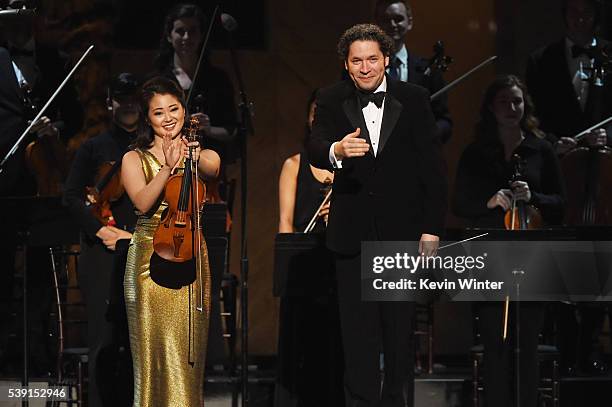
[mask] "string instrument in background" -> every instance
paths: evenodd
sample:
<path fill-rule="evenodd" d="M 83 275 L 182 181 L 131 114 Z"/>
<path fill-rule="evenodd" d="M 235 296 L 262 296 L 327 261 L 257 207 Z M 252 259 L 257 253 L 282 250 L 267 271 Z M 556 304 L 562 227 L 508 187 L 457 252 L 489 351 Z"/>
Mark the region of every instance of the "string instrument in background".
<path fill-rule="evenodd" d="M 101 165 L 98 171 L 95 181 L 95 185 L 91 187 L 86 187 L 86 198 L 90 205 L 90 209 L 93 215 L 105 226 L 116 226 L 116 222 L 113 216 L 111 208 L 111 203 L 116 201 L 123 195 L 125 191 L 121 182 L 120 167 L 121 169 L 121 160 L 114 162 L 106 162 Z"/>
<path fill-rule="evenodd" d="M 38 196 L 58 196 L 62 194 L 63 190 L 63 183 L 69 171 L 69 164 L 65 145 L 55 136 L 44 136 L 38 138 L 27 145 L 25 152 L 25 161 L 28 168 L 33 175 L 36 181 Z M 25 116 L 31 120 L 35 117 L 39 109 L 38 105 L 32 98 L 32 91 L 30 87 L 26 85 L 21 87 L 24 96 L 23 101 L 25 108 Z M 59 122 L 53 124 L 57 127 L 60 126 Z"/>
<path fill-rule="evenodd" d="M 597 147 L 578 147 L 564 155 L 561 161 L 561 167 L 565 179 L 567 192 L 567 205 L 565 223 L 569 225 L 612 225 L 612 149 L 606 145 Z M 612 116 L 573 137 L 577 142 L 593 130 L 600 127 L 612 121 Z"/>
<path fill-rule="evenodd" d="M 506 213 L 504 219 L 504 225 L 507 230 L 519 230 L 540 229 L 543 225 L 543 220 L 541 215 L 537 209 L 532 205 L 528 204 L 521 200 L 517 200 L 513 195 L 511 207 Z M 510 183 L 517 181 L 522 181 L 522 174 L 524 166 L 524 162 L 518 154 L 514 154 L 512 158 L 514 168 L 514 172 Z"/>
<path fill-rule="evenodd" d="M 424 76 L 429 76 L 434 69 L 442 72 L 446 72 L 449 66 L 454 60 L 452 57 L 445 55 L 444 43 L 439 39 L 433 46 L 434 55 L 430 58 L 429 57 L 428 63 L 423 72 Z"/>

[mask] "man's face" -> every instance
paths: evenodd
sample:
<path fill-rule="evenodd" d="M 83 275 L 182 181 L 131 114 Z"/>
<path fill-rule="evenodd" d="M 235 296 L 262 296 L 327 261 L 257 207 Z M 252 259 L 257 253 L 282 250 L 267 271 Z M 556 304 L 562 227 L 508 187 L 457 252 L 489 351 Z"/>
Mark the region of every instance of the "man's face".
<path fill-rule="evenodd" d="M 389 62 L 389 58 L 383 55 L 383 54 L 377 41 L 363 41 L 359 40 L 354 42 L 350 45 L 345 67 L 356 86 L 360 89 L 367 92 L 373 91 L 382 83 L 385 73 L 385 69 Z"/>
<path fill-rule="evenodd" d="M 138 97 L 135 95 L 122 95 L 112 97 L 113 121 L 119 126 L 129 131 L 135 129 L 138 123 L 139 118 L 138 101 Z"/>
<path fill-rule="evenodd" d="M 591 4 L 586 0 L 568 0 L 567 5 L 566 15 L 565 15 L 568 33 L 568 36 L 575 42 L 580 43 L 580 45 L 587 45 L 592 39 L 595 29 L 595 11 Z"/>
<path fill-rule="evenodd" d="M 397 2 L 389 5 L 383 10 L 379 10 L 377 14 L 377 23 L 395 42 L 399 41 L 403 41 L 408 31 L 412 30 L 412 16 L 407 11 L 405 4 L 401 2 Z"/>

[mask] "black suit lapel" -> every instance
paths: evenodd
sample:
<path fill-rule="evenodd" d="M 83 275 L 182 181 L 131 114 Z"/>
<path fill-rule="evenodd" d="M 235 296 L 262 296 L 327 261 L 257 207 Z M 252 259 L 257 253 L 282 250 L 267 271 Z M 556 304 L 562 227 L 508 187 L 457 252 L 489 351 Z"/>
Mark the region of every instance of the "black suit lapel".
<path fill-rule="evenodd" d="M 363 138 L 367 141 L 370 146 L 372 146 L 371 140 L 369 134 L 365 121 L 359 100 L 357 96 L 353 91 L 344 101 L 342 106 L 345 113 L 350 122 L 353 129 L 360 128 L 361 130 L 359 137 Z M 371 154 L 373 156 L 372 148 L 368 149 L 368 154 Z"/>
<path fill-rule="evenodd" d="M 403 106 L 393 95 L 393 86 L 392 81 L 388 80 L 387 83 L 388 91 L 385 98 L 383 116 L 381 126 L 379 145 L 377 153 L 377 156 L 380 156 L 386 143 L 392 132 L 399 118 Z"/>
<path fill-rule="evenodd" d="M 424 72 L 421 59 L 415 55 L 408 54 L 408 80 L 407 82 L 421 85 L 423 82 L 423 74 Z"/>
<path fill-rule="evenodd" d="M 19 86 L 17 78 L 13 67 L 11 58 L 9 53 L 4 48 L 0 54 L 0 73 L 2 78 L 6 81 L 10 88 L 14 98 L 19 101 L 23 100 L 23 92 Z"/>
<path fill-rule="evenodd" d="M 565 51 L 565 39 L 554 45 L 554 52 L 551 53 L 551 67 L 558 66 L 562 66 L 566 69 L 560 70 L 556 70 L 559 74 L 558 81 L 559 89 L 569 100 L 570 98 L 571 109 L 577 116 L 582 118 L 584 113 L 577 98 L 576 92 L 573 85 L 572 79 L 573 79 L 570 73 Z"/>

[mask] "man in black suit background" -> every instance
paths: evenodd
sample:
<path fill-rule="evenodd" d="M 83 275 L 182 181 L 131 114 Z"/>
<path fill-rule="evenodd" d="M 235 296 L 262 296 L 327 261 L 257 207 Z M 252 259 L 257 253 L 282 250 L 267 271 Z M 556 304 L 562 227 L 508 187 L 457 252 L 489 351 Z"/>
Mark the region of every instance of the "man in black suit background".
<path fill-rule="evenodd" d="M 66 73 L 66 60 L 55 47 L 45 46 L 36 41 L 34 34 L 34 14 L 25 12 L 15 15 L 0 15 L 0 116 L 0 161 L 5 156 L 37 113 L 25 100 L 28 95 L 31 102 L 41 108 L 64 78 Z M 81 127 L 83 114 L 73 83 L 68 83 L 46 112 L 33 127 L 14 155 L 7 162 L 0 176 L 0 198 L 37 195 L 36 181 L 27 168 L 24 155 L 27 144 L 31 141 L 45 137 L 56 138 L 65 141 L 74 135 Z M 33 375 L 48 373 L 51 365 L 51 346 L 47 346 L 49 334 L 48 315 L 51 302 L 51 275 L 48 248 L 37 248 L 28 249 L 28 297 L 32 302 L 29 311 L 31 371 Z M 10 314 L 13 291 L 17 229 L 25 204 L 3 199 L 1 206 L 3 212 L 8 214 L 3 228 L 7 234 L 4 245 L 0 248 L 0 302 L 3 313 Z M 0 368 L 8 371 L 17 358 L 8 348 L 9 330 L 16 330 L 11 325 L 11 319 L 0 313 Z"/>
<path fill-rule="evenodd" d="M 408 0 L 377 0 L 375 8 L 375 18 L 376 24 L 383 28 L 393 41 L 393 49 L 387 69 L 389 76 L 395 79 L 419 85 L 427 89 L 432 94 L 444 87 L 446 84 L 440 71 L 434 68 L 428 69 L 429 61 L 409 51 L 405 44 L 405 39 L 413 27 L 414 16 L 412 8 Z M 439 96 L 430 103 L 436 120 L 437 133 L 443 143 L 447 143 L 452 134 L 452 122 L 448 108 L 448 99 L 446 93 Z"/>
<path fill-rule="evenodd" d="M 313 165 L 335 171 L 335 175 L 327 233 L 327 245 L 335 254 L 341 322 L 345 360 L 345 389 L 347 406 L 413 406 L 414 355 L 413 332 L 414 302 L 361 302 L 360 252 L 362 241 L 419 241 L 419 251 L 427 255 L 435 254 L 444 224 L 447 188 L 440 143 L 427 91 L 420 87 L 391 79 L 385 73 L 393 47 L 392 41 L 379 26 L 362 24 L 349 28 L 339 40 L 338 51 L 351 78 L 320 91 L 308 151 Z M 380 394 L 379 359 L 381 343 L 384 356 L 385 378 Z"/>
<path fill-rule="evenodd" d="M 549 140 L 555 147 L 557 154 L 562 155 L 575 148 L 578 143 L 571 137 L 612 115 L 612 76 L 604 77 L 603 86 L 597 86 L 594 81 L 583 77 L 592 74 L 588 69 L 601 49 L 610 46 L 610 42 L 597 36 L 601 15 L 600 4 L 595 0 L 563 0 L 561 12 L 565 22 L 566 34 L 562 39 L 536 51 L 529 57 L 526 74 L 526 82 L 535 105 L 537 116 L 541 123 L 540 128 L 546 132 Z M 580 303 L 575 306 L 561 305 L 559 319 L 561 363 L 565 374 L 574 374 L 578 370 L 590 374 L 605 373 L 607 369 L 599 354 L 599 338 L 605 314 L 604 303 Z M 612 124 L 592 131 L 579 144 L 593 147 L 612 145 Z M 576 317 L 576 307 L 580 317 L 580 324 Z"/>
<path fill-rule="evenodd" d="M 583 74 L 589 75 L 588 67 L 592 64 L 597 49 L 610 46 L 610 42 L 596 36 L 601 16 L 600 6 L 596 0 L 563 0 L 562 14 L 565 22 L 566 34 L 562 39 L 536 51 L 529 57 L 526 73 L 526 82 L 534 102 L 541 129 L 549 134 L 550 139 L 555 145 L 558 154 L 563 154 L 576 146 L 576 142 L 571 138 L 591 126 L 612 115 L 612 79 L 608 76 L 603 82 L 603 86 L 596 86 L 593 81 L 582 79 Z M 612 125 L 592 131 L 586 138 L 585 143 L 591 146 L 612 145 Z"/>

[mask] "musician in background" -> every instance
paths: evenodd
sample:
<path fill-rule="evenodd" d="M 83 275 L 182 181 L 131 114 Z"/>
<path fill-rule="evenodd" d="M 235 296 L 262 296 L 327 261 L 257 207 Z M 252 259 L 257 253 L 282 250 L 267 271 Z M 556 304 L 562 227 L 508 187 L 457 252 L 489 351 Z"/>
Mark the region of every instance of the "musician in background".
<path fill-rule="evenodd" d="M 590 78 L 593 73 L 588 69 L 600 56 L 602 48 L 610 47 L 610 42 L 597 36 L 602 18 L 601 5 L 595 0 L 564 0 L 561 5 L 567 34 L 560 40 L 534 52 L 528 60 L 526 75 L 527 85 L 535 103 L 536 115 L 541 121 L 541 128 L 548 133 L 550 141 L 554 144 L 557 154 L 564 155 L 578 145 L 572 137 L 612 115 L 612 76 L 603 77 L 603 86 L 598 86 Z M 603 325 L 605 310 L 601 304 L 579 304 L 580 324 L 576 317 L 576 310 L 574 306 L 560 305 L 560 318 L 559 322 L 561 355 L 561 364 L 565 374 L 573 375 L 579 370 L 594 374 L 604 374 L 608 369 L 599 356 L 599 335 Z M 602 128 L 593 130 L 578 144 L 593 147 L 612 145 L 612 123 Z M 602 186 L 600 190 L 609 190 L 611 186 Z"/>
<path fill-rule="evenodd" d="M 310 281 L 315 290 L 305 289 L 302 295 L 281 295 L 279 311 L 278 360 L 277 386 L 275 392 L 275 406 L 308 406 L 335 407 L 343 404 L 342 368 L 343 364 L 338 311 L 337 294 L 333 265 L 329 262 L 320 261 L 315 274 L 305 275 L 291 274 L 287 284 L 297 288 L 304 280 Z M 308 233 L 325 234 L 330 201 L 320 207 L 332 185 L 334 174 L 328 170 L 316 168 L 310 164 L 305 146 L 311 131 L 316 107 L 317 89 L 311 94 L 307 104 L 307 120 L 305 124 L 305 135 L 301 152 L 285 159 L 279 179 L 279 233 L 303 233 L 314 218 L 314 224 Z M 307 253 L 311 258 L 300 258 L 306 262 L 314 262 L 313 256 L 325 257 L 321 251 Z M 320 375 L 321 371 L 329 372 L 323 379 Z M 312 391 L 313 386 L 317 386 L 317 391 Z"/>
<path fill-rule="evenodd" d="M 155 61 L 156 74 L 165 76 L 178 83 L 187 95 L 192 92 L 189 108 L 190 113 L 200 112 L 198 116 L 203 127 L 204 135 L 203 145 L 216 151 L 221 157 L 223 162 L 227 163 L 233 160 L 231 148 L 237 124 L 237 117 L 235 108 L 233 87 L 226 73 L 209 62 L 207 52 L 204 56 L 196 79 L 195 88 L 193 82 L 195 77 L 197 64 L 208 24 L 208 19 L 197 5 L 191 4 L 176 4 L 166 15 L 158 54 Z"/>
<path fill-rule="evenodd" d="M 394 49 L 390 59 L 389 65 L 386 70 L 388 75 L 395 79 L 416 84 L 425 87 L 432 94 L 445 86 L 446 84 L 439 70 L 433 67 L 428 72 L 428 60 L 416 55 L 408 50 L 405 44 L 405 39 L 413 27 L 413 15 L 412 8 L 408 0 L 377 0 L 375 11 L 375 21 L 393 40 Z M 438 135 L 443 143 L 447 143 L 452 134 L 452 122 L 448 108 L 448 99 L 446 93 L 436 98 L 431 104 L 436 121 Z"/>
<path fill-rule="evenodd" d="M 129 355 L 129 343 L 121 355 L 112 322 L 107 319 L 109 298 L 113 282 L 120 285 L 114 289 L 122 292 L 122 278 L 114 278 L 115 250 L 122 239 L 126 251 L 136 220 L 133 206 L 126 193 L 111 204 L 112 217 L 107 224 L 94 215 L 93 208 L 103 202 L 95 202 L 93 196 L 85 189 L 97 185 L 108 171 L 110 165 L 119 162 L 135 137 L 140 115 L 138 100 L 139 85 L 135 76 L 129 73 L 121 73 L 114 78 L 109 88 L 107 104 L 112 116 L 112 125 L 110 129 L 84 142 L 78 149 L 67 180 L 64 201 L 78 222 L 82 232 L 81 239 L 78 276 L 87 309 L 89 360 L 88 365 L 89 377 L 88 396 L 89 406 L 131 406 L 131 361 Z M 111 182 L 100 186 L 100 188 L 112 187 Z M 117 170 L 114 177 L 121 176 Z M 117 363 L 108 363 L 117 359 Z"/>
<path fill-rule="evenodd" d="M 602 15 L 599 3 L 595 0 L 564 0 L 562 9 L 567 34 L 560 40 L 534 52 L 529 58 L 526 73 L 526 82 L 536 108 L 536 116 L 540 119 L 542 130 L 548 133 L 558 154 L 564 154 L 576 146 L 576 141 L 571 138 L 602 120 L 612 115 L 612 82 L 609 77 L 603 79 L 603 86 L 596 86 L 589 78 L 593 73 L 588 69 L 593 63 L 598 50 L 610 46 L 610 42 L 597 36 Z M 594 130 L 585 138 L 585 143 L 590 146 L 612 145 L 612 125 L 608 123 L 607 127 Z"/>
<path fill-rule="evenodd" d="M 523 83 L 515 75 L 500 76 L 487 88 L 481 107 L 475 140 L 464 150 L 458 165 L 453 206 L 456 215 L 468 219 L 473 227 L 504 228 L 504 214 L 511 208 L 513 199 L 535 206 L 540 212 L 546 225 L 560 224 L 563 214 L 565 192 L 558 161 L 550 143 L 546 141 L 533 114 L 533 105 Z M 504 307 L 502 303 L 484 303 L 479 306 L 479 328 L 484 347 L 484 390 L 488 406 L 504 405 L 511 397 L 507 372 L 511 371 L 510 367 L 512 344 L 503 342 L 501 335 Z M 537 353 L 538 338 L 545 312 L 544 303 L 522 303 L 520 315 L 529 315 L 520 321 L 520 406 L 535 407 L 537 402 L 537 387 L 539 380 Z M 510 182 L 514 171 L 513 154 L 518 154 L 524 163 L 523 179 Z"/>
<path fill-rule="evenodd" d="M 309 162 L 307 153 L 304 148 L 301 152 L 286 159 L 282 168 L 279 180 L 279 208 L 280 212 L 279 225 L 279 233 L 303 232 L 321 204 L 333 181 L 333 173 L 327 170 L 314 167 Z M 310 97 L 308 104 L 308 112 L 306 127 L 306 140 L 311 131 L 316 105 L 316 89 Z M 317 214 L 317 219 L 313 231 L 320 232 L 325 229 L 327 217 L 329 210 L 329 202 L 327 202 Z"/>
<path fill-rule="evenodd" d="M 57 48 L 40 42 L 35 36 L 34 25 L 36 17 L 33 12 L 26 11 L 17 15 L 0 15 L 0 161 L 4 158 L 31 121 L 62 81 L 67 73 L 67 59 Z M 45 139 L 63 150 L 66 141 L 80 129 L 83 115 L 73 83 L 69 81 L 46 112 L 32 128 L 15 153 L 7 162 L 0 176 L 0 198 L 13 197 L 34 197 L 39 192 L 60 189 L 63 178 L 53 185 L 48 185 L 31 174 L 31 161 L 26 161 L 26 147 L 31 142 Z M 35 375 L 48 374 L 52 367 L 51 347 L 48 343 L 49 333 L 49 315 L 52 299 L 50 263 L 48 249 L 30 247 L 28 253 L 27 263 L 28 277 L 28 296 L 33 302 L 29 305 L 30 351 L 30 374 Z M 5 232 L 4 244 L 0 248 L 0 302 L 3 312 L 11 313 L 16 252 L 18 243 L 17 230 L 25 215 L 24 208 L 30 208 L 30 200 L 20 203 L 4 201 L 1 208 L 5 215 L 3 225 Z M 7 370 L 11 364 L 10 359 L 19 355 L 6 349 L 10 317 L 0 314 L 0 367 Z M 57 162 L 38 175 L 45 176 L 65 166 L 66 162 Z M 8 5 L 19 2 L 11 0 Z"/>

